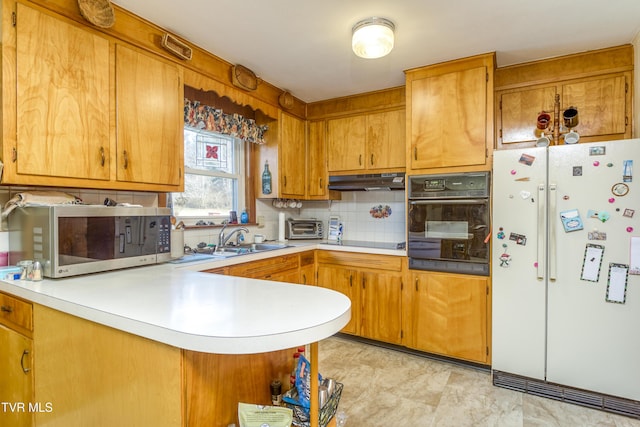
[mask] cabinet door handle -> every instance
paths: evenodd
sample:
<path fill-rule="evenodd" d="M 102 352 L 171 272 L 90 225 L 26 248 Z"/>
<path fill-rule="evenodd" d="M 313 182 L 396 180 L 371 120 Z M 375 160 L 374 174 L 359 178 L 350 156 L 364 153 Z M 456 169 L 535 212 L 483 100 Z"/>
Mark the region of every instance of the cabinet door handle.
<path fill-rule="evenodd" d="M 321 177 L 319 180 L 319 188 L 322 189 L 323 187 L 323 180 Z"/>
<path fill-rule="evenodd" d="M 129 164 L 128 158 L 128 154 L 126 150 L 125 149 L 123 153 L 124 163 L 124 169 L 128 169 L 128 162 Z"/>
<path fill-rule="evenodd" d="M 302 281 L 305 286 L 307 283 L 306 273 L 305 275 L 304 273 L 302 278 L 304 279 Z"/>
<path fill-rule="evenodd" d="M 25 356 L 27 356 L 29 355 L 29 351 L 25 349 L 22 354 L 20 362 L 22 370 L 26 374 L 32 370 L 28 367 L 25 367 L 24 362 Z"/>
<path fill-rule="evenodd" d="M 371 158 L 370 159 L 371 165 L 374 165 L 374 154 L 371 154 Z"/>
<path fill-rule="evenodd" d="M 287 175 L 283 176 L 284 185 L 283 185 L 286 189 L 287 185 L 287 180 L 286 176 Z"/>
<path fill-rule="evenodd" d="M 362 287 L 364 290 L 366 286 L 366 282 L 364 276 L 362 279 Z"/>
<path fill-rule="evenodd" d="M 2 305 L 1 308 L 1 310 L 2 312 L 11 313 L 13 312 L 13 307 L 9 306 Z"/>
<path fill-rule="evenodd" d="M 349 286 L 352 287 L 353 283 L 353 277 L 354 276 L 350 275 L 349 280 Z"/>
<path fill-rule="evenodd" d="M 360 154 L 359 157 L 359 164 L 361 167 L 362 163 L 362 154 Z"/>
<path fill-rule="evenodd" d="M 417 147 L 414 147 L 413 152 L 414 150 L 414 160 L 417 160 Z"/>
<path fill-rule="evenodd" d="M 415 281 L 415 289 L 417 293 L 418 290 L 418 279 L 416 276 Z"/>
<path fill-rule="evenodd" d="M 105 151 L 103 147 L 100 147 L 100 148 L 101 166 L 104 167 L 106 159 L 105 156 Z"/>

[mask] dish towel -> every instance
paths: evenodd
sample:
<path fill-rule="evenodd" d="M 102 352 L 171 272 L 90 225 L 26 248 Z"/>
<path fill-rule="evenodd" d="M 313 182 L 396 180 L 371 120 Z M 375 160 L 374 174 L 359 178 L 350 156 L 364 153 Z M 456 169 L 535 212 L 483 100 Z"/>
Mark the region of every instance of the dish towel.
<path fill-rule="evenodd" d="M 29 206 L 47 206 L 65 204 L 82 204 L 82 199 L 67 193 L 54 191 L 32 191 L 30 192 L 26 192 L 18 193 L 5 204 L 2 213 L 2 219 L 6 218 L 15 208 Z"/>

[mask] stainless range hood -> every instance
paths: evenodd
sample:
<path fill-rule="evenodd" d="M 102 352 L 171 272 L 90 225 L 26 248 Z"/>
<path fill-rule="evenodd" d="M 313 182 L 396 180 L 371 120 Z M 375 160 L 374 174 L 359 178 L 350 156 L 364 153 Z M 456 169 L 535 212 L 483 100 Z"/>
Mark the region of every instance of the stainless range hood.
<path fill-rule="evenodd" d="M 404 190 L 405 186 L 405 173 L 399 173 L 368 174 L 356 175 L 338 175 L 329 177 L 329 189 L 339 191 L 377 191 Z"/>

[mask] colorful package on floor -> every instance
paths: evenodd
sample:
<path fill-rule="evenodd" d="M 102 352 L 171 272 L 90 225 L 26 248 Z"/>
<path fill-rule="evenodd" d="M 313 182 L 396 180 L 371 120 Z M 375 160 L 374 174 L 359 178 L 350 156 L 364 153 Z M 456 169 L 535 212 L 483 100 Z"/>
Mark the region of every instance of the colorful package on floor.
<path fill-rule="evenodd" d="M 310 407 L 311 385 L 310 380 L 311 363 L 302 355 L 299 356 L 296 372 L 295 386 L 298 392 L 298 396 L 299 404 L 308 410 Z M 322 382 L 322 376 L 318 373 L 318 382 Z"/>

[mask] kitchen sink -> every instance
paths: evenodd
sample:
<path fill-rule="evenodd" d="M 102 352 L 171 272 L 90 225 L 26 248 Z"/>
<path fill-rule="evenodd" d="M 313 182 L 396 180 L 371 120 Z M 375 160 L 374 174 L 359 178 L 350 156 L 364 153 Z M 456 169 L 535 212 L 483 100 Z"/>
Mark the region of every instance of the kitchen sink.
<path fill-rule="evenodd" d="M 259 252 L 272 250 L 281 249 L 289 247 L 290 246 L 285 244 L 269 243 L 251 243 L 249 244 L 244 244 L 239 246 L 239 248 L 245 248 L 252 252 Z"/>
<path fill-rule="evenodd" d="M 197 261 L 221 259 L 248 254 L 287 248 L 290 245 L 283 244 L 253 243 L 236 246 L 230 246 L 218 247 L 212 252 L 206 252 L 185 254 L 183 257 L 169 261 L 171 263 L 178 264 Z"/>

